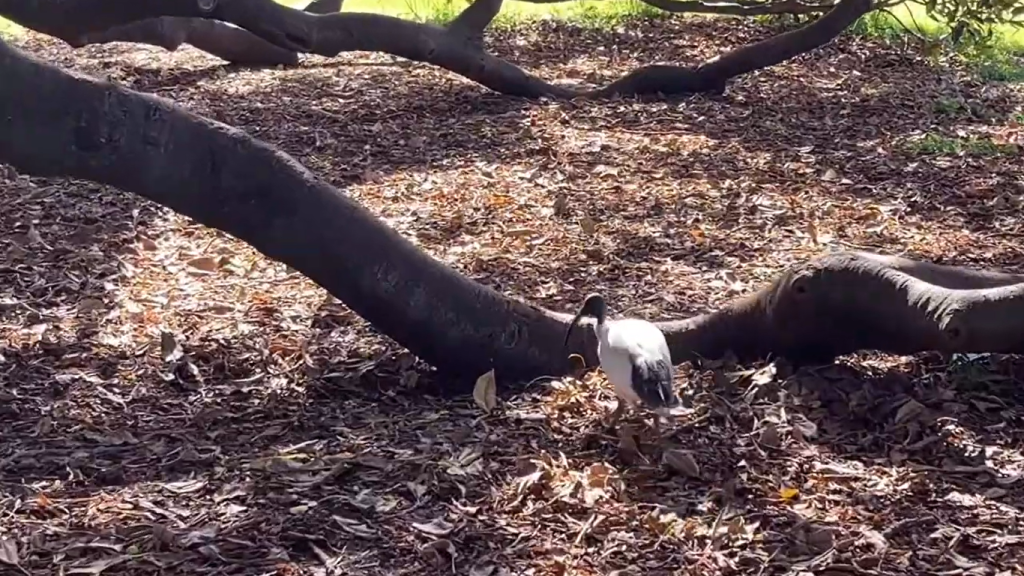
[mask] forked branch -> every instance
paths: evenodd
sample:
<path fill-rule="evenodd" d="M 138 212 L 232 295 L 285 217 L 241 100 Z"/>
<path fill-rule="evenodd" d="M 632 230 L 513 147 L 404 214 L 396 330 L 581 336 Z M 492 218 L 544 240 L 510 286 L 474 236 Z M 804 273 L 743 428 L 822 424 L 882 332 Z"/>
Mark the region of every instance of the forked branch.
<path fill-rule="evenodd" d="M 448 31 L 453 34 L 463 36 L 482 49 L 482 40 L 484 31 L 498 14 L 502 6 L 502 0 L 475 0 L 447 26 Z"/>
<path fill-rule="evenodd" d="M 551 84 L 483 50 L 478 31 L 482 31 L 500 10 L 502 0 L 477 0 L 446 28 L 376 14 L 354 13 L 313 14 L 289 8 L 270 0 L 63 0 L 0 0 L 0 14 L 31 29 L 65 38 L 98 32 L 149 18 L 172 16 L 209 19 L 232 23 L 285 50 L 307 52 L 329 57 L 350 51 L 381 52 L 439 66 L 503 94 L 526 97 L 583 98 L 593 99 L 658 93 L 676 95 L 723 90 L 730 79 L 753 70 L 771 66 L 829 42 L 871 8 L 871 0 L 841 0 L 829 13 L 804 27 L 733 51 L 696 67 L 646 66 L 607 86 L 586 91 Z"/>

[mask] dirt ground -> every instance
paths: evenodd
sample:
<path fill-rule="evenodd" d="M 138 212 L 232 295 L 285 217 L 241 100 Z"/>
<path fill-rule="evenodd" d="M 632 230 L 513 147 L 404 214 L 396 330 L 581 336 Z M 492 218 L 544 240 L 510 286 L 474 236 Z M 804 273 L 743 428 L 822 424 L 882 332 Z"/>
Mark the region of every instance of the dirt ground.
<path fill-rule="evenodd" d="M 500 391 L 497 409 L 485 414 L 469 396 L 443 397 L 431 372 L 311 282 L 235 240 L 125 192 L 83 182 L 0 174 L 0 491 L 0 574 L 319 574 L 604 575 L 615 574 L 1024 575 L 1022 412 L 1024 364 L 1014 358 L 857 355 L 825 368 L 787 375 L 784 367 L 679 367 L 677 384 L 689 408 L 668 430 L 665 446 L 690 452 L 666 464 L 639 414 L 628 420 L 641 439 L 639 459 L 623 458 L 619 440 L 601 424 L 613 397 L 600 375 Z M 706 311 L 758 287 L 788 265 L 832 249 L 854 248 L 1020 272 L 1024 178 L 1020 155 L 997 147 L 935 155 L 915 137 L 1019 143 L 1023 93 L 1012 85 L 986 84 L 909 52 L 850 37 L 780 67 L 741 78 L 724 97 L 663 102 L 539 103 L 498 96 L 441 70 L 368 54 L 306 59 L 298 69 L 230 70 L 200 52 L 113 45 L 74 50 L 36 35 L 20 44 L 48 61 L 166 97 L 281 147 L 436 256 L 479 281 L 555 309 L 568 310 L 592 289 L 604 291 L 614 314 L 676 319 Z M 495 51 L 549 79 L 580 83 L 607 80 L 642 63 L 695 61 L 773 33 L 762 25 L 694 20 L 652 23 L 603 32 L 549 23 L 490 38 Z"/>

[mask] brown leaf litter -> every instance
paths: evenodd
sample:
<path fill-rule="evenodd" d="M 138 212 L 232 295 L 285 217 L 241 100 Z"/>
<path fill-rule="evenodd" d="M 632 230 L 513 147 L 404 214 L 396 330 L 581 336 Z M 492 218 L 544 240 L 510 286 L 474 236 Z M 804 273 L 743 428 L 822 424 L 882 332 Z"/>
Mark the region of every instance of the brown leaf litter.
<path fill-rule="evenodd" d="M 431 372 L 306 279 L 235 240 L 125 193 L 87 183 L 0 175 L 6 198 L 0 241 L 0 569 L 35 574 L 147 574 L 156 572 L 200 574 L 873 574 L 1020 575 L 1024 552 L 1021 364 L 1012 358 L 856 355 L 835 366 L 791 375 L 785 366 L 679 368 L 687 408 L 658 448 L 640 415 L 624 420 L 620 438 L 601 424 L 613 404 L 609 387 L 594 373 L 509 395 L 485 382 L 478 398 L 439 399 Z M 741 78 L 722 99 L 696 98 L 676 102 L 532 103 L 500 97 L 429 66 L 395 67 L 387 57 L 354 53 L 331 61 L 312 57 L 295 69 L 223 71 L 220 63 L 191 49 L 173 53 L 125 44 L 74 49 L 31 35 L 26 48 L 56 63 L 162 95 L 280 146 L 354 197 L 437 258 L 492 286 L 563 311 L 588 291 L 603 290 L 616 314 L 684 318 L 754 289 L 789 264 L 841 246 L 982 266 L 1020 269 L 1022 168 L 1018 157 L 913 153 L 905 140 L 924 133 L 1007 136 L 1022 98 L 1014 86 L 982 84 L 956 69 L 934 67 L 913 54 L 848 37 L 785 65 Z M 771 33 L 755 24 L 687 19 L 602 32 L 549 23 L 491 38 L 495 51 L 551 79 L 604 81 L 643 62 L 690 62 Z M 937 101 L 969 102 L 955 110 Z"/>

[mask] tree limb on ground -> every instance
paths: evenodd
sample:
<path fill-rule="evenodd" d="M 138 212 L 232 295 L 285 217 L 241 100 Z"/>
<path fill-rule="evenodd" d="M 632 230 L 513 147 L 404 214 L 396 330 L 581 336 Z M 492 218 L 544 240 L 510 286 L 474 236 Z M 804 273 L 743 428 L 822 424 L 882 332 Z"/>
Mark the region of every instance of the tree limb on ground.
<path fill-rule="evenodd" d="M 508 381 L 569 373 L 568 353 L 578 353 L 595 364 L 595 337 L 592 330 L 580 330 L 564 351 L 561 342 L 570 316 L 507 297 L 467 278 L 417 248 L 340 191 L 317 178 L 290 156 L 229 126 L 193 114 L 168 101 L 105 82 L 72 75 L 0 42 L 0 160 L 25 174 L 81 178 L 133 192 L 246 242 L 268 257 L 291 265 L 334 295 L 373 326 L 453 378 L 449 382 L 465 382 L 494 367 L 499 377 Z M 1024 331 L 1016 320 L 1024 303 L 1024 275 L 977 271 L 864 253 L 843 252 L 823 256 L 787 270 L 770 285 L 715 312 L 684 320 L 661 323 L 676 362 L 735 354 L 742 362 L 778 354 L 797 362 L 826 362 L 841 354 L 870 349 L 903 354 L 929 350 L 949 352 L 1024 352 Z"/>
<path fill-rule="evenodd" d="M 90 38 L 108 38 L 112 28 L 122 35 L 145 20 L 179 18 L 162 27 L 177 33 L 166 38 L 159 35 L 160 25 L 134 30 L 135 37 L 163 46 L 178 45 L 192 37 L 236 61 L 280 63 L 295 51 L 333 57 L 343 52 L 360 51 L 380 52 L 439 66 L 503 94 L 531 98 L 603 98 L 657 94 L 674 95 L 724 91 L 727 81 L 737 76 L 774 65 L 830 42 L 872 7 L 871 0 L 842 0 L 822 17 L 804 27 L 732 51 L 693 67 L 656 65 L 643 67 L 604 87 L 585 90 L 553 85 L 485 51 L 481 34 L 500 11 L 502 0 L 476 0 L 446 27 L 417 23 L 383 15 L 360 13 L 336 13 L 320 14 L 293 9 L 268 0 L 35 0 L 0 0 L 0 14 L 22 26 L 75 43 Z M 187 19 L 211 20 L 233 24 L 255 35 L 257 39 L 224 26 L 207 28 L 202 36 Z M 258 39 L 286 52 L 273 52 Z"/>

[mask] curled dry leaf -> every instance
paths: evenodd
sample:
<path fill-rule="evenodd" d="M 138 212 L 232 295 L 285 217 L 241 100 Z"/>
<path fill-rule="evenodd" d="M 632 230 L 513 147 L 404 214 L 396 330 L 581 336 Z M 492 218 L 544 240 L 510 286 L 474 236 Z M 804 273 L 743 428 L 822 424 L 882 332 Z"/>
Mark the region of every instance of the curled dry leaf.
<path fill-rule="evenodd" d="M 422 532 L 435 536 L 441 537 L 446 536 L 452 532 L 454 528 L 454 526 L 440 517 L 426 523 L 412 523 L 412 527 Z"/>
<path fill-rule="evenodd" d="M 184 355 L 183 350 L 180 344 L 172 333 L 162 330 L 160 343 L 161 347 L 161 357 L 163 361 L 168 363 L 176 361 Z"/>
<path fill-rule="evenodd" d="M 473 392 L 473 397 L 477 405 L 486 412 L 490 412 L 496 405 L 496 383 L 494 370 L 491 369 L 476 380 Z"/>
<path fill-rule="evenodd" d="M 684 475 L 691 478 L 701 478 L 700 468 L 693 456 L 691 452 L 679 449 L 671 449 L 664 452 L 662 458 L 664 464 L 673 471 Z"/>
<path fill-rule="evenodd" d="M 816 424 L 801 414 L 797 413 L 793 413 L 790 418 L 792 426 L 792 435 L 801 441 L 813 439 L 817 436 L 818 428 Z"/>
<path fill-rule="evenodd" d="M 209 257 L 199 257 L 189 260 L 186 265 L 193 269 L 192 272 L 209 273 L 213 273 L 221 266 L 217 258 Z"/>
<path fill-rule="evenodd" d="M 456 569 L 455 562 L 457 555 L 455 548 L 451 541 L 446 539 L 439 539 L 425 545 L 421 550 L 425 554 L 429 556 L 439 565 L 448 564 L 441 552 L 447 553 L 449 557 L 453 573 Z"/>

